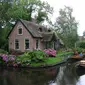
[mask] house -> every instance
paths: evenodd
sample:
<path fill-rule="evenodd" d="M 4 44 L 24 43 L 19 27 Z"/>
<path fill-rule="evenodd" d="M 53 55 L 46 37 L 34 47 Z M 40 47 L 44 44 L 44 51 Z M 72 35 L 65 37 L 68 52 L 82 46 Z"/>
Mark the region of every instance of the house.
<path fill-rule="evenodd" d="M 51 31 L 52 30 L 46 28 L 43 26 L 37 24 L 33 22 L 28 21 L 20 19 L 21 20 L 17 20 L 17 21 L 12 29 L 9 33 L 8 36 L 9 46 L 9 50 L 13 49 L 14 50 L 20 50 L 22 52 L 29 50 L 32 50 L 39 49 L 43 50 L 47 48 L 52 48 L 56 49 L 59 48 L 62 43 L 61 43 L 59 39 L 55 34 L 55 33 Z"/>
<path fill-rule="evenodd" d="M 81 41 L 85 40 L 85 36 L 79 36 L 79 40 Z"/>

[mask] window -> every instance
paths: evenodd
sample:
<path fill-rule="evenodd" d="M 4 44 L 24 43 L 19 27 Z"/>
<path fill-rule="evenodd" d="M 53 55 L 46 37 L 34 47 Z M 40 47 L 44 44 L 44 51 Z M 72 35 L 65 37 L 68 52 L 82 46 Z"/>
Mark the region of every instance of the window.
<path fill-rule="evenodd" d="M 39 28 L 39 31 L 42 32 L 42 28 Z"/>
<path fill-rule="evenodd" d="M 22 30 L 23 31 L 21 26 L 19 26 L 18 29 L 18 35 L 22 35 L 23 34 Z"/>
<path fill-rule="evenodd" d="M 19 49 L 19 40 L 17 38 L 15 41 L 15 49 Z"/>
<path fill-rule="evenodd" d="M 22 28 L 19 28 L 18 30 L 18 34 L 22 34 Z"/>
<path fill-rule="evenodd" d="M 48 29 L 48 32 L 51 32 L 51 29 Z"/>
<path fill-rule="evenodd" d="M 25 39 L 25 49 L 29 49 L 29 39 Z"/>
<path fill-rule="evenodd" d="M 38 46 L 39 42 L 40 41 L 36 40 L 36 49 L 38 49 Z"/>

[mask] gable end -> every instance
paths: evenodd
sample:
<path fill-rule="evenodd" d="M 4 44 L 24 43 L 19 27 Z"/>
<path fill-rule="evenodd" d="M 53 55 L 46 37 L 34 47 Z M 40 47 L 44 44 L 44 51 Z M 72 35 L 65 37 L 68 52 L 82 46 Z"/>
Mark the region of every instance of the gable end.
<path fill-rule="evenodd" d="M 18 22 L 21 22 L 22 24 L 30 34 L 31 34 L 33 38 L 37 38 L 34 36 L 33 35 L 25 25 L 20 19 L 18 20 L 17 20 L 15 24 L 8 34 L 7 37 L 8 39 L 10 35 L 14 28 Z M 39 38 L 41 37 L 36 37 Z"/>

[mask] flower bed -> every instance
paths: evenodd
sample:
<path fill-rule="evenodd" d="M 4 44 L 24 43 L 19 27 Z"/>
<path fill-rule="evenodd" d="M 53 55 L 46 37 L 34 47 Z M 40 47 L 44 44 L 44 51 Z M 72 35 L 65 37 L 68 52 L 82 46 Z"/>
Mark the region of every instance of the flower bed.
<path fill-rule="evenodd" d="M 42 66 L 46 66 L 53 65 L 62 61 L 63 59 L 64 58 L 58 55 L 60 54 L 56 54 L 56 51 L 52 49 L 47 49 L 43 51 L 35 51 L 27 52 L 21 55 L 15 56 L 14 55 L 0 54 L 0 65 L 10 66 L 17 67 L 33 67 Z"/>

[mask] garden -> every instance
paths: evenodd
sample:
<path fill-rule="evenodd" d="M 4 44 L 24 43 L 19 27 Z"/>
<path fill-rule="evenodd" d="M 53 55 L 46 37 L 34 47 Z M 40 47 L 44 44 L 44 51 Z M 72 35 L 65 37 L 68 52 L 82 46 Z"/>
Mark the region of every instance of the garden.
<path fill-rule="evenodd" d="M 36 50 L 28 52 L 26 52 L 21 55 L 11 55 L 6 52 L 2 50 L 0 50 L 0 65 L 2 66 L 6 66 L 21 67 L 36 67 L 41 66 L 41 67 L 45 66 L 54 65 L 62 61 L 67 58 L 68 55 L 72 55 L 74 53 L 72 52 L 57 52 L 56 50 L 52 49 L 46 49 L 42 51 L 40 50 Z"/>

